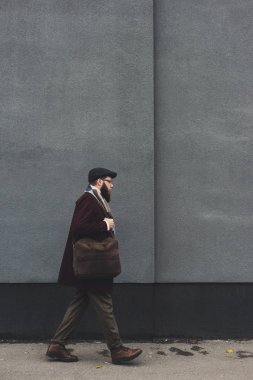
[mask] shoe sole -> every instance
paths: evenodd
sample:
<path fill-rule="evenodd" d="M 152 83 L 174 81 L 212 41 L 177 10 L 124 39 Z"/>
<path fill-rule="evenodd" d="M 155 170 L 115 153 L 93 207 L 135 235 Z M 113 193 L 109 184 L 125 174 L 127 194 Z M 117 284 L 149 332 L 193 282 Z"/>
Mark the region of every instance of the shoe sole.
<path fill-rule="evenodd" d="M 74 358 L 66 359 L 58 357 L 53 354 L 49 353 L 45 353 L 47 354 L 45 355 L 54 361 L 67 362 L 77 362 L 78 360 L 78 358 Z"/>
<path fill-rule="evenodd" d="M 130 357 L 122 359 L 118 359 L 118 360 L 116 359 L 112 360 L 112 364 L 119 364 L 130 361 L 138 357 L 142 352 L 142 350 L 139 352 L 138 352 L 134 355 Z"/>

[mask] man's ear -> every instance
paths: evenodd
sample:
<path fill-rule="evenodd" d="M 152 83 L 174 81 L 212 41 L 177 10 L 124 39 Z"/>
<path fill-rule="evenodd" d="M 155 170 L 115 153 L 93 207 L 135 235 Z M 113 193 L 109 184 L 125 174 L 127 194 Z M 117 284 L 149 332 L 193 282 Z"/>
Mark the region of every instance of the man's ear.
<path fill-rule="evenodd" d="M 102 186 L 103 182 L 103 180 L 99 178 L 97 181 L 97 185 L 100 186 Z"/>

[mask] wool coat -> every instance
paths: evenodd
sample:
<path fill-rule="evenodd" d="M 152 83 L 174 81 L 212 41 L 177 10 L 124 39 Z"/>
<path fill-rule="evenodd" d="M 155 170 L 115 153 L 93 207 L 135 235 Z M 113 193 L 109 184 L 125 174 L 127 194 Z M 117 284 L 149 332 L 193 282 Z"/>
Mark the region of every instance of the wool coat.
<path fill-rule="evenodd" d="M 112 235 L 107 229 L 107 224 L 103 219 L 106 217 L 103 209 L 97 199 L 90 192 L 85 192 L 76 202 L 76 204 L 72 219 L 66 244 L 58 278 L 58 283 L 69 286 L 73 286 L 78 289 L 96 292 L 112 292 L 113 279 L 102 279 L 90 280 L 78 279 L 74 276 L 73 267 L 73 241 L 76 241 L 84 237 L 89 237 L 99 241 L 101 241 Z"/>

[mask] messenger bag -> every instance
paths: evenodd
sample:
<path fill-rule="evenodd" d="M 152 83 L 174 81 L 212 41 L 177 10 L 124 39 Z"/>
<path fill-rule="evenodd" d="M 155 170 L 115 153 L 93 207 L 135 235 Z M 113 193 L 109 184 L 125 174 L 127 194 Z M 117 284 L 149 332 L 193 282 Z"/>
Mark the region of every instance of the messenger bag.
<path fill-rule="evenodd" d="M 73 242 L 73 270 L 76 277 L 80 279 L 98 279 L 115 277 L 121 273 L 121 267 L 118 246 L 118 242 L 115 238 L 114 234 L 111 230 L 111 235 L 102 241 L 100 242 L 88 237 L 82 238 L 75 242 Z M 106 217 L 112 217 L 110 215 L 96 194 L 94 194 L 102 209 Z"/>
<path fill-rule="evenodd" d="M 121 268 L 118 247 L 118 241 L 112 237 L 109 237 L 100 242 L 94 240 L 90 238 L 83 238 L 79 240 L 73 244 L 73 267 L 74 273 L 77 278 L 90 279 L 108 278 L 115 277 L 121 273 Z"/>

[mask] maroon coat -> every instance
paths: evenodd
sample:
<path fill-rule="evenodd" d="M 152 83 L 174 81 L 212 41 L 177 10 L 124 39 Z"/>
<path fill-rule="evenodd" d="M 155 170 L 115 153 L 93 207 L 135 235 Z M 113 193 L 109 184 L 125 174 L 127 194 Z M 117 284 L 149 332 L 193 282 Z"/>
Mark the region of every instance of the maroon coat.
<path fill-rule="evenodd" d="M 73 249 L 72 242 L 84 237 L 90 237 L 96 240 L 101 241 L 110 236 L 110 232 L 107 229 L 107 224 L 103 220 L 105 216 L 104 212 L 97 199 L 89 192 L 85 192 L 76 202 L 76 206 L 74 212 L 69 232 L 58 278 L 58 283 L 70 286 L 74 286 L 79 289 L 101 292 L 111 292 L 112 290 L 113 279 L 85 280 L 76 279 L 73 272 Z"/>

